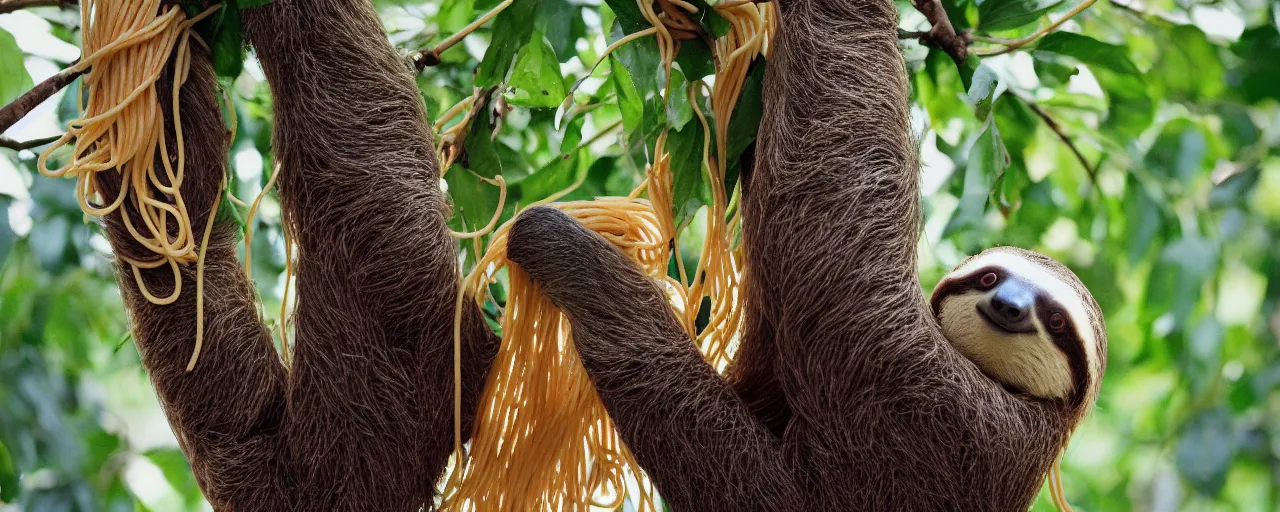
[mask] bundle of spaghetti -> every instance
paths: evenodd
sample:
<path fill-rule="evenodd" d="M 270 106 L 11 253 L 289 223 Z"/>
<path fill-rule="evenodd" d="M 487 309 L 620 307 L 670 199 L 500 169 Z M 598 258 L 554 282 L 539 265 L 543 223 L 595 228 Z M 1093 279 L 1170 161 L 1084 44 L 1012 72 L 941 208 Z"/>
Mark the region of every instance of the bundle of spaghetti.
<path fill-rule="evenodd" d="M 630 486 L 650 487 L 627 469 L 637 467 L 620 440 L 573 347 L 567 321 L 522 269 L 506 260 L 506 239 L 512 220 L 495 230 L 492 242 L 471 273 L 463 278 L 461 291 L 479 299 L 485 297 L 488 286 L 500 269 L 507 269 L 508 299 L 501 321 L 503 343 L 482 395 L 470 446 L 449 475 L 442 507 L 451 510 L 585 510 L 591 507 L 618 508 Z M 665 275 L 664 242 L 649 201 L 631 198 L 602 198 L 591 201 L 550 203 L 606 238 L 655 278 Z M 640 510 L 656 510 L 649 490 L 639 502 Z"/>
<path fill-rule="evenodd" d="M 155 255 L 154 259 L 140 260 L 120 256 L 131 267 L 141 294 L 157 305 L 173 304 L 181 292 L 180 268 L 202 258 L 188 209 L 179 190 L 184 176 L 183 140 L 177 95 L 190 70 L 190 41 L 195 36 L 191 26 L 216 10 L 217 6 L 189 19 L 178 5 L 162 5 L 162 0 L 87 0 L 82 3 L 83 52 L 84 56 L 72 69 L 91 70 L 84 75 L 82 87 L 87 88 L 87 99 L 81 106 L 82 117 L 69 123 L 67 132 L 41 154 L 37 165 L 44 176 L 77 178 L 76 199 L 86 214 L 101 217 L 119 211 L 125 227 L 138 243 Z M 170 97 L 176 141 L 167 141 L 158 82 L 170 57 L 174 56 L 174 79 Z M 167 266 L 171 267 L 175 282 L 171 295 L 158 298 L 145 285 L 140 270 Z M 47 168 L 51 153 L 74 141 L 69 163 L 58 169 Z M 121 184 L 115 197 L 102 197 L 101 173 L 115 173 Z M 203 332 L 198 326 L 196 344 L 189 367 L 193 366 L 199 353 Z M 163 171 L 161 176 L 155 166 L 158 151 Z M 202 327 L 202 308 L 197 306 L 197 324 Z M 126 202 L 138 212 L 136 219 L 129 208 L 121 208 Z M 197 289 L 201 288 L 201 279 L 197 276 Z"/>
<path fill-rule="evenodd" d="M 442 507 L 449 510 L 617 508 L 630 495 L 640 510 L 655 509 L 653 488 L 618 437 L 577 357 L 564 316 L 541 294 L 537 284 L 505 258 L 508 223 L 494 232 L 491 245 L 459 287 L 459 314 L 465 293 L 482 303 L 500 268 L 507 268 L 508 298 L 501 318 L 502 344 L 482 396 L 469 450 L 461 447 L 460 422 L 454 466 L 446 483 Z M 611 241 L 657 281 L 663 283 L 673 310 L 710 361 L 722 370 L 730 359 L 729 342 L 738 332 L 737 260 L 729 240 L 737 218 L 727 219 L 728 202 L 724 174 L 728 124 L 752 59 L 766 50 L 770 8 L 744 5 L 722 13 L 734 29 L 716 42 L 716 86 L 711 102 L 716 119 L 716 158 L 712 159 L 711 129 L 695 98 L 691 98 L 704 129 L 703 162 L 714 197 L 708 212 L 708 229 L 694 283 L 684 283 L 684 264 L 676 245 L 679 226 L 674 222 L 673 185 L 665 129 L 656 139 L 643 183 L 628 198 L 607 198 L 585 202 L 553 203 L 561 193 L 541 201 L 559 208 Z M 687 15 L 698 11 L 682 0 L 659 0 L 660 13 L 653 10 L 654 3 L 638 0 L 640 11 L 653 27 L 618 40 L 608 50 L 644 35 L 655 35 L 667 78 L 681 41 L 702 30 Z M 711 322 L 698 334 L 694 324 L 705 296 L 712 301 Z M 680 279 L 668 276 L 667 269 L 674 256 Z M 671 93 L 695 95 L 699 89 L 692 87 L 687 91 L 666 91 Z M 460 350 L 460 333 L 455 331 L 455 358 Z M 449 110 L 456 116 L 466 105 Z"/>
<path fill-rule="evenodd" d="M 738 222 L 738 216 L 728 217 L 728 192 L 725 181 L 727 162 L 729 125 L 752 61 L 767 51 L 767 44 L 775 23 L 771 4 L 739 3 L 716 7 L 717 11 L 730 25 L 729 32 L 715 40 L 713 51 L 716 65 L 714 89 L 709 92 L 715 121 L 715 158 L 710 157 L 710 135 L 712 131 L 699 105 L 695 88 L 690 89 L 690 102 L 705 130 L 703 160 L 712 197 L 707 214 L 707 228 L 696 272 L 686 295 L 688 301 L 683 308 L 686 324 L 694 324 L 705 296 L 710 303 L 708 323 L 697 335 L 696 343 L 710 363 L 719 370 L 725 369 L 731 360 L 730 345 L 737 334 L 741 323 L 739 288 L 739 257 L 735 256 L 731 241 Z"/>

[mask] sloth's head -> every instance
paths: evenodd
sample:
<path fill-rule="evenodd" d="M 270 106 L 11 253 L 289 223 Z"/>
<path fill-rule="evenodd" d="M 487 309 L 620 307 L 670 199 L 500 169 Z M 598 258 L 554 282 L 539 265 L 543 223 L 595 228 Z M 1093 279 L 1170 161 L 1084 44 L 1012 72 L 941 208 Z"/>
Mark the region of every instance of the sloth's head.
<path fill-rule="evenodd" d="M 1049 257 L 1012 247 L 997 247 L 970 258 L 946 276 L 934 289 L 931 304 L 943 334 L 959 352 L 972 361 L 986 374 L 1012 391 L 1040 399 L 1061 400 L 1073 406 L 1088 406 L 1095 398 L 1105 368 L 1107 344 L 1105 327 L 1100 309 L 1090 293 L 1069 269 Z"/>

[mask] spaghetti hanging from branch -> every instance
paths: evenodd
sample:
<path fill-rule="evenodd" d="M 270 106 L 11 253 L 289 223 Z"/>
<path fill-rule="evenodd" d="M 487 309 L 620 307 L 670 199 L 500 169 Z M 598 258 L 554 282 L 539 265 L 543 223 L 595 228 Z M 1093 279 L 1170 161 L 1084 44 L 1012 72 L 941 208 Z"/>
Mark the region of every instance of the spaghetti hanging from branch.
<path fill-rule="evenodd" d="M 38 162 L 40 172 L 47 177 L 75 177 L 77 201 L 86 214 L 101 217 L 118 211 L 128 232 L 155 257 L 141 260 L 120 256 L 132 268 L 139 290 L 150 302 L 160 305 L 172 304 L 182 292 L 179 267 L 197 263 L 203 250 L 181 191 L 185 168 L 182 130 L 178 102 L 180 89 L 190 70 L 190 47 L 193 37 L 200 43 L 191 27 L 220 7 L 215 6 L 189 19 L 177 5 L 164 5 L 161 0 L 85 0 L 82 7 L 83 58 L 71 68 L 75 72 L 85 72 L 83 84 L 88 96 L 81 108 L 82 116 L 69 123 L 67 132 L 40 155 Z M 170 266 L 175 280 L 171 294 L 155 296 L 142 279 L 141 270 Z M 175 140 L 167 140 L 160 101 L 171 101 Z M 68 164 L 51 170 L 48 161 L 57 149 L 73 145 Z M 157 84 L 172 56 L 174 78 L 172 91 L 161 91 Z M 104 196 L 103 179 L 119 179 L 120 187 L 115 196 Z M 194 367 L 199 355 L 202 332 L 198 332 L 188 371 Z M 202 290 L 202 271 L 197 270 L 197 294 Z M 210 225 L 216 216 L 211 211 L 208 217 Z M 162 171 L 156 168 L 158 154 Z M 198 326 L 203 312 L 197 311 Z"/>

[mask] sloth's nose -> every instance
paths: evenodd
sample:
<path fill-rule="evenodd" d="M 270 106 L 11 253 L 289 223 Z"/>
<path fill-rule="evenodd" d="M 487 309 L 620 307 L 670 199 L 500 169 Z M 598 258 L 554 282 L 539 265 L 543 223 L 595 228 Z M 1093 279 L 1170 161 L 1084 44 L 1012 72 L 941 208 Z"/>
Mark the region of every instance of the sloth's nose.
<path fill-rule="evenodd" d="M 1001 320 L 1008 322 L 1017 322 L 1022 320 L 1027 314 L 1027 308 L 1022 305 L 1015 302 L 1012 297 L 997 294 L 990 299 L 991 308 L 995 314 Z"/>
<path fill-rule="evenodd" d="M 1002 330 L 1016 333 L 1033 331 L 1034 328 L 1030 320 L 1035 301 L 1035 290 L 1027 284 L 1012 279 L 1005 281 L 991 291 L 979 302 L 977 307 L 986 319 Z"/>

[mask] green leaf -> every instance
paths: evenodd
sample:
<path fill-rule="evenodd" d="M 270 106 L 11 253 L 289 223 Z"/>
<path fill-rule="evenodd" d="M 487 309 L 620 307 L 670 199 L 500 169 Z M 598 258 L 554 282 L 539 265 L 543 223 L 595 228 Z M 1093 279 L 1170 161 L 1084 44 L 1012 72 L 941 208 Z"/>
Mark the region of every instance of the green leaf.
<path fill-rule="evenodd" d="M 949 56 L 939 50 L 931 49 L 925 59 L 923 72 L 915 74 L 915 90 L 921 102 L 928 111 L 930 120 L 936 126 L 963 115 L 969 110 L 963 102 L 957 100 L 958 96 L 964 93 L 963 82 L 956 66 Z"/>
<path fill-rule="evenodd" d="M 544 34 L 551 45 L 560 62 L 568 62 L 575 54 L 575 42 L 580 38 L 585 37 L 585 25 L 582 21 L 581 6 L 572 5 L 568 0 L 540 0 L 535 17 L 535 30 Z"/>
<path fill-rule="evenodd" d="M 7 104 L 34 86 L 32 80 L 25 67 L 24 60 L 24 54 L 18 46 L 14 37 L 5 30 L 0 29 L 0 105 Z"/>
<path fill-rule="evenodd" d="M 974 76 L 977 70 L 981 65 L 981 58 L 976 55 L 969 54 L 964 62 L 956 64 L 956 68 L 960 76 L 963 86 L 966 91 L 972 88 Z M 939 50 L 938 53 L 944 53 Z"/>
<path fill-rule="evenodd" d="M 495 17 L 493 28 L 493 37 L 476 73 L 474 83 L 475 87 L 489 87 L 496 86 L 503 82 L 518 51 L 528 43 L 533 33 L 534 25 L 531 21 L 539 2 L 531 0 L 517 0 Z"/>
<path fill-rule="evenodd" d="M 973 0 L 942 0 L 941 2 L 945 11 L 955 30 L 959 33 L 964 30 L 972 28 L 971 20 L 967 14 L 972 11 Z"/>
<path fill-rule="evenodd" d="M 1192 25 L 1179 25 L 1171 28 L 1167 38 L 1171 43 L 1159 53 L 1159 57 L 1147 79 L 1158 94 L 1181 100 L 1192 100 L 1217 97 L 1224 88 L 1224 72 L 1219 49 L 1208 41 L 1204 33 L 1198 28 Z M 1187 70 L 1196 70 L 1192 74 Z"/>
<path fill-rule="evenodd" d="M 1147 90 L 1147 82 L 1130 59 L 1126 47 L 1102 42 L 1084 35 L 1067 32 L 1055 32 L 1041 39 L 1035 52 L 1050 52 L 1071 57 L 1089 66 L 1105 92 L 1110 106 L 1103 128 L 1119 136 L 1124 144 L 1130 139 L 1137 136 L 1150 125 L 1154 117 L 1155 105 Z"/>
<path fill-rule="evenodd" d="M 687 92 L 689 84 L 684 75 L 679 69 L 673 68 L 666 94 L 666 123 L 676 130 L 682 129 L 694 116 Z"/>
<path fill-rule="evenodd" d="M 606 0 L 606 3 L 616 16 L 618 22 L 624 31 L 628 34 L 649 28 L 651 25 L 644 17 L 640 10 L 638 3 L 632 0 Z"/>
<path fill-rule="evenodd" d="M 726 191 L 732 191 L 737 181 L 740 170 L 739 163 L 742 154 L 756 139 L 763 114 L 763 85 L 766 63 L 762 58 L 753 62 L 743 85 L 739 98 L 729 122 L 727 138 L 727 167 L 725 174 Z"/>
<path fill-rule="evenodd" d="M 511 177 L 504 174 L 504 165 L 499 153 L 500 144 L 496 144 L 491 137 L 493 128 L 491 119 L 486 108 L 474 117 L 466 138 L 464 142 L 465 156 L 463 166 L 489 179 L 501 174 L 510 181 Z"/>
<path fill-rule="evenodd" d="M 531 41 L 519 51 L 509 84 L 515 91 L 508 101 L 513 105 L 531 108 L 553 108 L 559 106 L 566 96 L 566 92 L 558 60 L 550 43 L 541 33 L 535 33 Z"/>
<path fill-rule="evenodd" d="M 200 490 L 187 460 L 181 451 L 175 448 L 155 448 L 142 453 L 145 457 L 159 468 L 167 481 L 179 495 L 184 497 L 188 506 L 197 505 L 200 500 Z"/>
<path fill-rule="evenodd" d="M 561 155 L 574 151 L 578 145 L 582 142 L 582 130 L 585 124 L 586 116 L 579 115 L 566 124 L 559 151 Z"/>
<path fill-rule="evenodd" d="M 212 39 L 211 50 L 211 56 L 216 74 L 221 77 L 232 78 L 238 77 L 243 69 L 243 64 L 246 54 L 240 14 L 236 2 L 227 2 L 218 14 L 216 31 Z"/>
<path fill-rule="evenodd" d="M 454 213 L 449 222 L 450 228 L 459 231 L 471 231 L 483 226 L 488 222 L 497 208 L 500 191 L 499 187 L 482 181 L 462 166 L 456 164 L 445 176 Z"/>
<path fill-rule="evenodd" d="M 978 5 L 979 30 L 990 32 L 1015 28 L 1032 23 L 1054 8 L 1061 4 L 1063 0 L 985 0 Z"/>
<path fill-rule="evenodd" d="M 256 7 L 265 5 L 269 4 L 272 0 L 236 0 L 236 1 L 241 9 Z"/>
<path fill-rule="evenodd" d="M 1078 66 L 1063 64 L 1053 53 L 1045 52 L 1032 52 L 1033 60 L 1033 68 L 1042 86 L 1054 88 L 1062 88 L 1066 86 L 1070 78 L 1079 74 Z"/>
<path fill-rule="evenodd" d="M 1217 496 L 1227 482 L 1227 475 L 1235 455 L 1237 445 L 1230 413 L 1224 409 L 1217 408 L 1198 415 L 1189 420 L 1178 440 L 1176 458 L 1178 471 L 1196 490 L 1207 496 Z"/>
<path fill-rule="evenodd" d="M 978 66 L 973 76 L 964 101 L 974 108 L 977 119 L 986 121 L 990 116 L 992 104 L 998 93 L 999 77 L 991 67 L 984 64 Z"/>
<path fill-rule="evenodd" d="M 963 190 L 957 210 L 944 230 L 944 236 L 955 231 L 973 229 L 981 227 L 986 210 L 990 193 L 992 179 L 1002 174 L 1008 164 L 1008 157 L 996 124 L 988 120 L 983 131 L 975 141 L 969 153 L 968 163 L 965 167 L 963 177 Z"/>
<path fill-rule="evenodd" d="M 1091 37 L 1075 33 L 1058 31 L 1047 35 L 1040 40 L 1036 47 L 1036 51 L 1051 52 L 1069 56 L 1091 66 L 1119 73 L 1130 74 L 1136 76 L 1140 74 L 1137 68 L 1129 58 L 1128 53 L 1125 47 L 1099 41 Z"/>
<path fill-rule="evenodd" d="M 676 58 L 676 63 L 690 82 L 700 80 L 715 73 L 714 59 L 710 49 L 706 43 L 700 39 L 696 39 L 682 42 Z"/>
<path fill-rule="evenodd" d="M 581 168 L 577 151 L 554 158 L 548 163 L 517 183 L 515 195 L 521 203 L 525 204 L 540 200 L 569 187 L 578 179 L 580 171 L 585 173 L 586 169 Z"/>
<path fill-rule="evenodd" d="M 680 225 L 693 215 L 700 206 L 711 202 L 710 193 L 707 185 L 702 158 L 706 140 L 704 131 L 700 123 L 687 123 L 681 130 L 668 131 L 666 149 L 670 156 L 670 170 L 672 178 L 674 216 L 676 225 Z"/>
<path fill-rule="evenodd" d="M 1262 25 L 1245 30 L 1236 43 L 1230 49 L 1242 60 L 1228 75 L 1228 80 L 1240 86 L 1232 88 L 1240 98 L 1250 103 L 1257 103 L 1265 99 L 1280 99 L 1280 60 L 1275 57 L 1280 54 L 1280 25 Z M 1280 12 L 1280 7 L 1276 7 L 1276 12 Z"/>
<path fill-rule="evenodd" d="M 644 114 L 644 106 L 643 99 L 637 90 L 633 79 L 628 71 L 616 58 L 611 56 L 609 59 L 611 71 L 610 79 L 613 83 L 616 92 L 618 105 L 623 119 L 624 131 L 628 133 L 633 132 L 639 128 Z"/>

